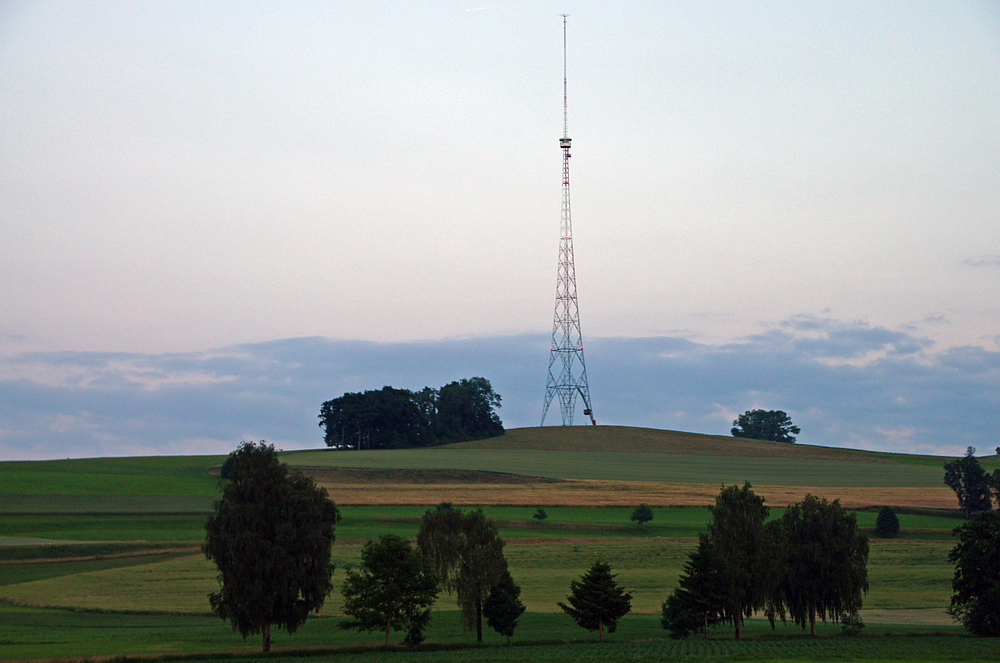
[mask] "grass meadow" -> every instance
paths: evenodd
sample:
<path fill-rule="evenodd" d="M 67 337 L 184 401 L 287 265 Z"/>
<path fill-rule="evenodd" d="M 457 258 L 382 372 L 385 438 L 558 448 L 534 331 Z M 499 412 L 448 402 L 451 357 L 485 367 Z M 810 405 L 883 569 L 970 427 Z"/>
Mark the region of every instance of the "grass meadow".
<path fill-rule="evenodd" d="M 414 452 L 290 452 L 284 458 L 313 476 L 336 496 L 342 515 L 333 552 L 335 590 L 322 610 L 292 636 L 275 632 L 274 647 L 314 661 L 371 661 L 383 655 L 378 634 L 359 634 L 337 628 L 341 604 L 339 589 L 346 569 L 358 565 L 361 544 L 387 531 L 414 537 L 422 512 L 441 501 L 480 506 L 500 525 L 510 568 L 528 608 L 510 648 L 491 630 L 484 648 L 474 647 L 474 636 L 462 628 L 453 597 L 439 597 L 426 646 L 418 651 L 392 650 L 393 661 L 646 660 L 981 660 L 995 656 L 995 642 L 967 637 L 944 612 L 949 603 L 953 568 L 946 560 L 956 524 L 954 495 L 944 509 L 925 496 L 940 487 L 944 459 L 736 441 L 728 438 L 611 427 L 516 430 L 493 440 Z M 220 491 L 215 473 L 223 457 L 177 457 L 0 463 L 0 661 L 121 656 L 254 659 L 261 643 L 243 639 L 209 612 L 206 595 L 216 588 L 215 570 L 200 552 L 204 521 Z M 670 640 L 658 624 L 660 605 L 674 587 L 686 558 L 708 521 L 707 505 L 723 482 L 742 483 L 771 487 L 772 517 L 780 517 L 783 505 L 810 492 L 825 496 L 855 495 L 861 528 L 873 529 L 877 504 L 895 505 L 903 529 L 895 540 L 872 539 L 863 636 L 847 639 L 836 624 L 825 625 L 818 639 L 805 638 L 799 628 L 752 621 L 746 642 L 733 642 L 730 628 L 714 628 L 709 639 Z M 607 560 L 633 597 L 633 611 L 604 644 L 577 626 L 555 605 L 595 559 Z M 641 527 L 629 522 L 638 482 L 665 500 L 654 504 L 654 520 Z M 540 505 L 549 517 L 540 522 L 531 517 Z"/>

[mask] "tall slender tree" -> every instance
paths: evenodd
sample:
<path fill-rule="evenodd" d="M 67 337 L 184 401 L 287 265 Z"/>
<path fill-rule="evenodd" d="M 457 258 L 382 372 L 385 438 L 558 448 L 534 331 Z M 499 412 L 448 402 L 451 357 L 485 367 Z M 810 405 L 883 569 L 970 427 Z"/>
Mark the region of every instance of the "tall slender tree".
<path fill-rule="evenodd" d="M 731 623 L 734 627 L 736 639 L 742 639 L 743 620 L 766 605 L 769 594 L 766 582 L 769 573 L 767 563 L 768 551 L 764 525 L 769 513 L 768 507 L 764 506 L 764 499 L 753 492 L 751 484 L 747 481 L 742 488 L 735 486 L 724 486 L 716 498 L 715 506 L 710 507 L 711 517 L 707 535 L 715 552 L 722 561 L 721 583 L 725 590 L 719 609 L 723 621 Z"/>
<path fill-rule="evenodd" d="M 475 629 L 478 643 L 482 641 L 483 602 L 492 588 L 503 579 L 508 567 L 503 552 L 504 543 L 494 522 L 485 516 L 481 509 L 467 513 L 449 506 L 443 505 L 434 511 L 427 511 L 422 518 L 416 544 L 439 575 L 446 589 L 457 593 L 457 601 L 469 629 Z"/>

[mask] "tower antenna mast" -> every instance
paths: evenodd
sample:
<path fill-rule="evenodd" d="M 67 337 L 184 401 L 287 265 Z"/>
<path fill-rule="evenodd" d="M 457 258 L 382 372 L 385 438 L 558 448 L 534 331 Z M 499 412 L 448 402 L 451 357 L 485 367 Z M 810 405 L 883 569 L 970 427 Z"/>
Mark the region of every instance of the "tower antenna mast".
<path fill-rule="evenodd" d="M 568 139 L 568 112 L 567 59 L 567 35 L 566 22 L 569 15 L 567 14 L 562 14 L 564 25 L 563 45 L 564 47 L 564 129 L 563 138 Z"/>
<path fill-rule="evenodd" d="M 567 53 L 566 24 L 567 14 L 563 14 L 564 78 L 564 132 L 559 144 L 563 154 L 562 182 L 561 229 L 555 307 L 546 390 L 541 421 L 543 426 L 549 407 L 554 399 L 558 399 L 561 411 L 562 425 L 572 425 L 577 396 L 581 397 L 584 407 L 583 413 L 590 418 L 591 423 L 595 425 L 587 377 L 578 304 L 571 217 L 569 166 L 571 140 L 568 135 Z"/>

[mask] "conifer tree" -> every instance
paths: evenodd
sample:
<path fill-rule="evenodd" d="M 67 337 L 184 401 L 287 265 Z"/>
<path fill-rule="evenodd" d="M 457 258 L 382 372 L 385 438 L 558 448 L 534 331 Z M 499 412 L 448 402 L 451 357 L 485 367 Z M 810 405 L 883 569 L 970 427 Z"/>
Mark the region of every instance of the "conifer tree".
<path fill-rule="evenodd" d="M 677 639 L 684 638 L 699 629 L 703 629 L 705 638 L 709 637 L 709 626 L 719 622 L 726 589 L 722 583 L 723 561 L 717 556 L 709 538 L 704 534 L 700 534 L 697 548 L 689 554 L 688 562 L 684 566 L 676 589 L 661 606 L 661 624 L 663 628 L 669 630 L 672 638 Z"/>
<path fill-rule="evenodd" d="M 490 628 L 507 637 L 508 644 L 516 628 L 518 618 L 527 610 L 519 597 L 521 588 L 515 584 L 510 573 L 506 571 L 503 578 L 490 591 L 483 603 L 483 614 Z"/>
<path fill-rule="evenodd" d="M 558 606 L 573 618 L 578 625 L 588 630 L 597 630 L 602 641 L 605 627 L 610 634 L 616 630 L 618 621 L 631 610 L 631 594 L 626 592 L 616 581 L 609 564 L 596 560 L 591 568 L 585 573 L 580 581 L 571 581 L 571 594 L 567 597 L 568 605 L 559 601 Z"/>
<path fill-rule="evenodd" d="M 892 508 L 884 505 L 879 512 L 876 520 L 875 533 L 878 537 L 885 538 L 893 538 L 898 534 L 900 527 L 899 520 Z"/>

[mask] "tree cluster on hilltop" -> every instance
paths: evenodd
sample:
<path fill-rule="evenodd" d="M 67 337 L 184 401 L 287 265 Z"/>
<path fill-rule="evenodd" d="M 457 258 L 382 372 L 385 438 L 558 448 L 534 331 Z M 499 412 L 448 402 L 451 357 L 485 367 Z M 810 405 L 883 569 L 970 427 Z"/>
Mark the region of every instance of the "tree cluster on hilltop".
<path fill-rule="evenodd" d="M 731 433 L 734 437 L 765 440 L 793 444 L 797 439 L 793 436 L 801 433 L 800 428 L 792 423 L 791 419 L 784 411 L 755 409 L 746 412 L 738 416 L 733 422 Z"/>
<path fill-rule="evenodd" d="M 504 428 L 496 411 L 501 405 L 501 396 L 495 392 L 487 379 L 479 376 L 450 383 L 438 389 L 427 387 L 417 392 L 385 386 L 381 389 L 346 394 L 322 404 L 319 417 L 326 445 L 336 449 L 385 449 L 434 446 L 440 444 L 493 437 L 503 434 Z"/>

